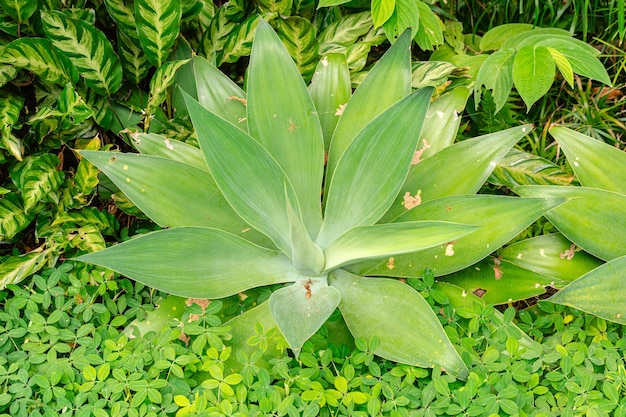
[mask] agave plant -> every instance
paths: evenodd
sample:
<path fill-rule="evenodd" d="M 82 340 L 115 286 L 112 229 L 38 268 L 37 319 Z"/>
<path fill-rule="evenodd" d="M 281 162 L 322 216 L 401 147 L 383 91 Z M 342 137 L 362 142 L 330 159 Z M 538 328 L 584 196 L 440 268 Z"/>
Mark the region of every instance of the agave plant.
<path fill-rule="evenodd" d="M 411 90 L 410 35 L 402 35 L 352 94 L 345 57 L 332 54 L 321 61 L 309 90 L 279 39 L 268 24 L 261 22 L 256 32 L 244 91 L 200 56 L 184 69 L 187 92 L 181 94 L 196 131 L 200 148 L 152 134 L 133 135 L 140 154 L 86 151 L 80 153 L 101 169 L 147 216 L 164 228 L 98 252 L 79 256 L 78 260 L 104 266 L 153 287 L 179 296 L 218 299 L 260 286 L 287 284 L 271 294 L 269 301 L 245 313 L 248 323 L 271 320 L 297 355 L 305 343 L 338 307 L 353 336 L 378 339 L 375 354 L 395 361 L 426 367 L 437 365 L 462 378 L 468 371 L 428 303 L 412 287 L 394 277 L 420 277 L 428 266 L 439 276 L 462 269 L 486 257 L 559 201 L 555 200 L 475 195 L 502 156 L 530 129 L 525 126 L 451 145 L 457 129 L 441 125 L 445 121 L 458 127 L 458 116 L 447 102 L 458 103 L 459 94 L 442 96 L 430 112 L 431 88 Z M 246 324 L 233 320 L 233 335 L 245 334 Z"/>

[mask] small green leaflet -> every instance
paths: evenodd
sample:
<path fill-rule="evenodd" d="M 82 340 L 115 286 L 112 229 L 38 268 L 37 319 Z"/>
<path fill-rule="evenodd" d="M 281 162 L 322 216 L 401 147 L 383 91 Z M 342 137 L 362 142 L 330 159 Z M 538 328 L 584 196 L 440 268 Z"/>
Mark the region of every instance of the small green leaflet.
<path fill-rule="evenodd" d="M 171 50 L 179 34 L 182 11 L 180 0 L 170 0 L 166 2 L 159 0 L 137 0 L 134 2 L 136 26 L 140 42 L 150 62 L 157 67 L 162 66 L 171 52 Z"/>
<path fill-rule="evenodd" d="M 373 22 L 376 27 L 383 25 L 392 15 L 396 6 L 396 0 L 372 0 L 371 5 L 371 10 Z"/>
<path fill-rule="evenodd" d="M 0 7 L 10 16 L 16 21 L 21 24 L 27 21 L 34 13 L 38 7 L 38 0 L 0 0 Z"/>

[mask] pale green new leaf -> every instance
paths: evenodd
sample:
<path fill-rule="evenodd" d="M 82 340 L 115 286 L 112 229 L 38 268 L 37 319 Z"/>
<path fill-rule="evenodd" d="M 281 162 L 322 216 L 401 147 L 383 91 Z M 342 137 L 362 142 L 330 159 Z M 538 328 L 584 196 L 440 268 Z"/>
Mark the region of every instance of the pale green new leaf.
<path fill-rule="evenodd" d="M 139 40 L 135 40 L 124 32 L 118 29 L 118 37 L 117 48 L 120 58 L 123 70 L 127 79 L 137 85 L 146 77 L 151 67 L 151 65 L 146 55 L 140 45 Z"/>
<path fill-rule="evenodd" d="M 416 3 L 419 9 L 419 26 L 416 34 L 414 38 L 422 50 L 433 50 L 444 43 L 444 37 L 443 32 L 444 26 L 441 20 L 431 9 L 428 5 L 421 1 Z"/>
<path fill-rule="evenodd" d="M 489 178 L 490 183 L 500 186 L 505 186 L 511 188 L 521 185 L 568 185 L 573 181 L 573 176 L 562 168 L 541 157 L 515 149 L 511 149 L 507 155 L 500 161 Z"/>
<path fill-rule="evenodd" d="M 278 251 L 266 249 L 255 245 L 241 238 L 218 229 L 199 227 L 182 227 L 153 232 L 140 236 L 102 251 L 79 256 L 75 260 L 103 266 L 144 284 L 175 295 L 197 298 L 223 298 L 255 287 L 294 281 L 299 277 L 294 273 L 289 259 Z"/>
<path fill-rule="evenodd" d="M 345 56 L 341 54 L 328 54 L 320 60 L 318 64 L 311 82 L 309 86 L 309 92 L 315 105 L 322 129 L 325 143 L 325 149 L 328 150 L 331 138 L 337 124 L 343 108 L 349 101 L 352 93 L 351 86 L 350 75 Z"/>
<path fill-rule="evenodd" d="M 134 14 L 134 6 L 132 0 L 104 0 L 104 3 L 109 14 L 118 26 L 120 32 L 130 39 L 139 43 L 139 37 L 137 31 L 137 25 Z"/>
<path fill-rule="evenodd" d="M 18 161 L 22 161 L 22 156 L 21 141 L 15 142 L 15 138 L 12 134 L 13 125 L 18 121 L 19 116 L 24 105 L 24 98 L 18 95 L 6 94 L 7 93 L 0 95 L 0 147 L 6 149 L 14 155 Z"/>
<path fill-rule="evenodd" d="M 52 40 L 53 44 L 67 56 L 84 78 L 87 85 L 103 95 L 110 96 L 121 88 L 122 78 L 122 68 L 119 58 L 115 55 L 112 45 L 101 31 L 84 21 L 70 18 L 62 12 L 56 11 L 42 11 L 41 16 L 43 27 L 48 38 Z"/>
<path fill-rule="evenodd" d="M 242 129 L 247 132 L 246 109 L 246 94 L 242 89 L 227 76 L 212 64 L 205 59 L 199 56 L 193 56 L 193 66 L 197 96 L 199 103 L 212 112 Z"/>
<path fill-rule="evenodd" d="M 326 277 L 320 278 L 302 279 L 293 284 L 273 292 L 270 297 L 269 304 L 275 321 L 290 347 L 295 353 L 297 357 L 304 343 L 322 326 L 337 307 L 341 299 L 341 293 L 335 288 L 327 285 Z"/>
<path fill-rule="evenodd" d="M 410 34 L 407 32 L 395 43 L 375 65 L 358 87 L 342 113 L 330 143 L 326 176 L 326 182 L 329 183 L 339 159 L 360 131 L 371 121 L 399 100 L 411 92 L 410 39 Z"/>
<path fill-rule="evenodd" d="M 416 205 L 443 197 L 466 194 L 475 194 L 485 182 L 499 162 L 517 142 L 531 130 L 530 126 L 524 125 L 460 142 L 446 148 L 432 156 L 411 166 L 407 177 L 389 210 L 383 217 L 381 222 L 389 222 L 393 221 Z"/>
<path fill-rule="evenodd" d="M 480 47 L 481 51 L 498 50 L 501 48 L 503 43 L 513 36 L 530 31 L 533 27 L 533 24 L 517 23 L 508 23 L 510 24 L 499 25 L 487 31 L 482 37 L 480 41 Z"/>
<path fill-rule="evenodd" d="M 428 106 L 433 88 L 425 88 L 403 99 L 367 125 L 352 142 L 339 161 L 329 186 L 323 223 L 317 241 L 323 248 L 327 247 L 338 237 L 354 227 L 372 225 L 387 211 L 404 182 L 417 145 L 421 128 Z"/>
<path fill-rule="evenodd" d="M 250 135 L 256 139 L 278 163 L 293 186 L 302 211 L 302 219 L 311 237 L 317 236 L 321 222 L 321 212 L 320 193 L 323 175 L 324 145 L 323 136 L 319 120 L 315 112 L 315 106 L 309 94 L 306 86 L 293 61 L 277 36 L 264 20 L 258 26 L 252 50 L 247 82 L 247 110 Z M 268 177 L 263 177 L 262 181 L 266 182 Z M 245 163 L 251 163 L 244 158 Z"/>
<path fill-rule="evenodd" d="M 512 76 L 515 87 L 529 110 L 532 105 L 548 91 L 554 81 L 555 73 L 555 63 L 551 54 L 546 47 L 538 46 L 524 46 L 518 50 L 514 58 Z"/>
<path fill-rule="evenodd" d="M 421 4 L 421 1 L 409 0 L 395 0 L 395 7 L 392 14 L 389 17 L 382 25 L 386 35 L 390 42 L 393 43 L 405 30 L 410 29 L 411 33 L 411 39 L 416 34 L 421 23 L 420 8 L 417 4 Z"/>
<path fill-rule="evenodd" d="M 552 56 L 556 65 L 564 79 L 567 81 L 570 87 L 573 87 L 574 80 L 573 75 L 573 69 L 570 63 L 566 57 L 562 53 L 555 49 L 550 47 L 546 47 Z"/>
<path fill-rule="evenodd" d="M 396 6 L 396 0 L 372 0 L 371 5 L 371 10 L 373 22 L 376 27 L 383 25 L 392 15 Z"/>
<path fill-rule="evenodd" d="M 11 239 L 19 232 L 27 227 L 35 217 L 35 213 L 28 213 L 24 210 L 23 203 L 16 193 L 10 193 L 0 198 L 0 241 L 7 241 Z"/>
<path fill-rule="evenodd" d="M 85 151 L 80 151 L 81 155 L 94 164 L 118 186 L 136 206 L 161 227 L 197 226 L 218 227 L 233 234 L 244 236 L 249 240 L 263 244 L 264 239 L 252 230 L 247 231 L 249 227 L 232 209 L 217 188 L 211 175 L 206 171 L 177 161 L 154 156 L 124 153 Z"/>
<path fill-rule="evenodd" d="M 626 276 L 626 256 L 622 256 L 611 261 L 586 274 L 552 296 L 548 301 L 569 306 L 616 323 L 626 324 L 626 312 L 624 300 L 624 283 Z"/>
<path fill-rule="evenodd" d="M 319 43 L 316 36 L 316 29 L 308 20 L 302 17 L 292 16 L 286 19 L 277 19 L 273 21 L 275 25 L 277 33 L 290 55 L 294 60 L 299 71 L 305 80 L 310 80 L 319 59 L 318 57 Z"/>
<path fill-rule="evenodd" d="M 600 60 L 596 56 L 599 52 L 594 48 L 584 42 L 568 36 L 560 36 L 556 35 L 547 37 L 542 41 L 537 43 L 537 46 L 551 47 L 560 52 L 569 62 L 574 73 L 593 79 L 597 80 L 607 85 L 611 85 L 611 81 L 607 71 Z"/>
<path fill-rule="evenodd" d="M 512 89 L 513 83 L 513 68 L 515 57 L 515 51 L 511 49 L 502 49 L 488 56 L 480 67 L 476 79 L 474 90 L 476 106 L 480 103 L 482 86 L 491 91 L 496 108 L 496 113 L 503 107 Z"/>
<path fill-rule="evenodd" d="M 135 133 L 130 135 L 135 147 L 140 153 L 148 155 L 157 156 L 170 159 L 190 165 L 208 172 L 207 166 L 200 149 L 181 141 L 170 139 L 157 134 Z"/>
<path fill-rule="evenodd" d="M 179 34 L 182 11 L 180 0 L 170 0 L 166 1 L 156 0 L 134 0 L 134 14 L 137 32 L 141 44 L 149 61 L 158 68 L 166 61 Z"/>
<path fill-rule="evenodd" d="M 395 223 L 356 227 L 346 232 L 332 243 L 325 251 L 326 261 L 325 270 L 328 271 L 364 260 L 380 258 L 415 252 L 444 244 L 460 238 L 478 229 L 478 227 L 454 223 L 434 221 L 412 221 L 408 222 Z"/>
<path fill-rule="evenodd" d="M 72 63 L 64 55 L 57 53 L 51 41 L 47 39 L 31 37 L 15 39 L 7 45 L 0 56 L 0 62 L 6 64 L 25 69 L 39 76 L 44 80 L 51 83 L 63 86 L 69 82 L 76 82 L 78 79 L 78 73 Z"/>
<path fill-rule="evenodd" d="M 5 260 L 0 265 L 0 290 L 4 290 L 8 284 L 17 284 L 43 268 L 48 260 L 49 251 L 44 251 L 40 248 L 23 255 L 12 256 Z"/>
<path fill-rule="evenodd" d="M 378 275 L 400 277 L 420 277 L 426 267 L 431 268 L 437 277 L 471 266 L 505 244 L 549 210 L 558 205 L 563 200 L 523 199 L 511 197 L 488 195 L 458 195 L 427 202 L 414 208 L 399 218 L 397 222 L 414 221 L 441 221 L 480 226 L 477 230 L 463 237 L 435 247 L 410 254 L 394 256 L 393 263 L 388 259 L 368 261 L 353 265 L 347 268 L 352 272 L 362 275 Z"/>
<path fill-rule="evenodd" d="M 30 17 L 34 14 L 38 7 L 38 0 L 1 0 L 0 5 L 4 11 L 16 21 L 21 24 L 27 22 Z"/>
<path fill-rule="evenodd" d="M 377 337 L 380 343 L 373 353 L 387 359 L 416 366 L 431 367 L 437 364 L 451 374 L 464 379 L 468 374 L 467 368 L 450 342 L 438 320 L 428 303 L 413 288 L 396 280 L 381 278 L 374 279 L 358 277 L 340 269 L 331 273 L 330 284 L 341 291 L 341 301 L 339 307 L 348 327 L 355 338 L 367 338 Z"/>
<path fill-rule="evenodd" d="M 499 258 L 536 273 L 566 281 L 572 281 L 576 279 L 602 264 L 601 261 L 578 248 L 559 233 L 547 234 L 517 242 L 505 248 L 499 252 Z"/>
<path fill-rule="evenodd" d="M 603 142 L 562 126 L 552 126 L 549 132 L 557 141 L 567 158 L 578 179 L 583 186 L 602 189 L 626 194 L 626 153 Z"/>
<path fill-rule="evenodd" d="M 197 102 L 187 97 L 187 107 L 196 131 L 204 157 L 216 183 L 223 195 L 239 216 L 254 228 L 267 236 L 286 254 L 291 255 L 291 234 L 287 218 L 287 204 L 285 200 L 285 186 L 292 207 L 299 215 L 300 209 L 295 192 L 285 173 L 276 161 L 260 143 L 237 127 L 208 111 Z"/>
<path fill-rule="evenodd" d="M 567 202 L 547 213 L 546 216 L 565 237 L 586 251 L 604 260 L 609 260 L 626 255 L 626 222 L 624 222 L 623 211 L 626 206 L 626 195 L 594 188 L 580 187 L 540 186 L 525 186 L 516 188 L 515 192 L 526 197 L 555 198 L 570 198 Z"/>

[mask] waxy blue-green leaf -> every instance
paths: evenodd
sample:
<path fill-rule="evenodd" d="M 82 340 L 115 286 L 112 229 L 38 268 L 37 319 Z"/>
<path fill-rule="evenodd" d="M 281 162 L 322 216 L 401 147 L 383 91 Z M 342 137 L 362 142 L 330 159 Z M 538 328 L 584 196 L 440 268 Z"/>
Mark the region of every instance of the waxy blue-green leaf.
<path fill-rule="evenodd" d="M 287 220 L 290 231 L 291 253 L 288 254 L 292 261 L 294 267 L 299 273 L 309 276 L 316 276 L 320 274 L 324 268 L 324 254 L 319 246 L 314 243 L 296 211 L 290 203 L 286 185 L 285 186 L 285 196 Z"/>
<path fill-rule="evenodd" d="M 103 266 L 144 284 L 175 295 L 197 298 L 221 298 L 241 292 L 254 287 L 296 281 L 299 275 L 294 272 L 289 259 L 278 251 L 262 248 L 236 236 L 218 229 L 199 227 L 180 227 L 148 233 L 101 251 L 80 256 L 74 260 Z"/>
<path fill-rule="evenodd" d="M 569 185 L 574 178 L 571 173 L 545 159 L 535 155 L 513 148 L 509 152 L 497 165 L 489 178 L 490 183 L 500 186 L 505 186 L 511 188 L 522 185 Z"/>
<path fill-rule="evenodd" d="M 13 238 L 19 232 L 27 227 L 35 217 L 35 213 L 27 213 L 23 207 L 23 203 L 19 197 L 18 194 L 13 192 L 3 196 L 0 200 L 0 241 L 7 241 Z"/>
<path fill-rule="evenodd" d="M 52 40 L 54 46 L 63 52 L 71 61 L 85 80 L 87 85 L 103 95 L 110 96 L 121 88 L 122 78 L 122 68 L 119 58 L 115 55 L 112 45 L 101 31 L 84 21 L 70 18 L 62 12 L 56 11 L 41 11 L 41 18 L 45 32 L 48 38 Z"/>
<path fill-rule="evenodd" d="M 375 65 L 355 91 L 352 98 L 343 110 L 331 140 L 328 158 L 326 177 L 326 183 L 330 182 L 337 163 L 350 144 L 367 124 L 399 100 L 411 92 L 410 40 L 410 34 L 407 32 L 395 43 Z"/>
<path fill-rule="evenodd" d="M 562 126 L 553 126 L 549 132 L 557 141 L 567 158 L 578 179 L 583 186 L 601 189 L 626 194 L 626 153 L 603 142 Z"/>
<path fill-rule="evenodd" d="M 540 186 L 526 186 L 516 188 L 515 192 L 525 197 L 554 198 L 569 198 L 567 202 L 547 213 L 546 216 L 566 238 L 593 255 L 605 260 L 609 260 L 626 255 L 626 222 L 624 222 L 623 211 L 626 206 L 626 195 L 614 192 L 592 188 L 582 187 Z"/>
<path fill-rule="evenodd" d="M 130 135 L 135 147 L 140 153 L 148 155 L 157 156 L 170 159 L 190 165 L 208 172 L 208 168 L 202 154 L 200 149 L 181 141 L 167 138 L 157 134 L 138 133 Z"/>
<path fill-rule="evenodd" d="M 287 218 L 287 204 L 285 200 L 286 193 L 294 210 L 300 215 L 300 207 L 294 190 L 285 173 L 277 162 L 260 143 L 237 127 L 208 111 L 197 102 L 186 95 L 187 108 L 196 131 L 203 155 L 219 189 L 229 203 L 242 219 L 272 240 L 276 246 L 286 254 L 291 255 L 291 233 Z"/>
<path fill-rule="evenodd" d="M 127 37 L 139 43 L 139 37 L 137 31 L 137 26 L 134 14 L 134 6 L 132 0 L 104 0 L 107 11 L 118 27 L 120 31 Z"/>
<path fill-rule="evenodd" d="M 0 0 L 0 7 L 10 16 L 17 22 L 21 24 L 27 22 L 30 17 L 34 14 L 38 7 L 38 0 Z"/>
<path fill-rule="evenodd" d="M 0 56 L 0 63 L 9 64 L 15 67 L 26 69 L 48 82 L 63 86 L 69 82 L 76 82 L 78 79 L 78 72 L 69 59 L 62 54 L 57 53 L 51 41 L 47 39 L 31 37 L 17 39 L 11 42 L 5 47 Z"/>
<path fill-rule="evenodd" d="M 602 264 L 601 261 L 578 248 L 559 233 L 543 235 L 517 242 L 505 248 L 499 252 L 499 258 L 536 273 L 566 281 L 572 281 Z"/>
<path fill-rule="evenodd" d="M 518 50 L 515 56 L 513 64 L 512 76 L 515 87 L 525 103 L 528 110 L 540 98 L 546 94 L 554 81 L 555 73 L 555 63 L 551 53 L 546 47 L 540 46 L 524 46 Z"/>
<path fill-rule="evenodd" d="M 517 23 L 508 23 L 510 24 L 499 25 L 487 31 L 480 40 L 480 48 L 482 51 L 497 50 L 501 48 L 503 43 L 508 39 L 518 34 L 527 32 L 533 29 L 533 24 Z"/>
<path fill-rule="evenodd" d="M 441 245 L 458 239 L 478 229 L 479 227 L 455 223 L 434 221 L 411 221 L 409 222 L 395 223 L 356 227 L 348 231 L 338 238 L 325 250 L 326 260 L 326 272 L 340 267 L 369 259 L 377 259 L 385 257 L 385 261 L 391 256 L 415 252 Z"/>
<path fill-rule="evenodd" d="M 563 201 L 561 200 L 527 199 L 489 195 L 459 195 L 439 199 L 419 205 L 398 218 L 397 222 L 432 220 L 474 225 L 481 227 L 466 236 L 436 247 L 411 254 L 394 256 L 393 263 L 388 259 L 368 261 L 353 265 L 347 268 L 352 272 L 364 275 L 377 275 L 401 277 L 420 277 L 426 267 L 431 268 L 437 277 L 466 268 L 484 258 L 505 244 L 549 210 Z"/>
<path fill-rule="evenodd" d="M 207 171 L 177 161 L 154 156 L 134 154 L 90 151 L 80 151 L 81 155 L 94 164 L 118 186 L 136 206 L 161 227 L 198 226 L 217 227 L 257 243 L 264 244 L 267 240 L 247 225 L 233 210 L 218 190 L 212 177 Z"/>
<path fill-rule="evenodd" d="M 475 101 L 476 107 L 480 102 L 482 90 L 482 86 L 491 91 L 496 108 L 494 113 L 497 113 L 504 105 L 511 92 L 513 84 L 513 66 L 515 58 L 515 51 L 511 49 L 502 49 L 488 56 L 480 66 L 476 78 L 476 82 L 474 87 Z"/>
<path fill-rule="evenodd" d="M 151 65 L 146 55 L 141 47 L 138 39 L 134 39 L 128 36 L 125 32 L 118 30 L 118 37 L 117 48 L 124 74 L 128 80 L 137 85 L 146 77 L 151 67 Z"/>
<path fill-rule="evenodd" d="M 411 287 L 396 280 L 381 278 L 361 278 L 340 269 L 333 272 L 329 277 L 331 285 L 337 288 L 342 293 L 339 308 L 352 334 L 357 338 L 363 337 L 369 340 L 375 336 L 381 341 L 373 353 L 386 359 L 417 366 L 430 367 L 438 364 L 449 373 L 464 379 L 468 374 L 467 368 L 450 342 L 429 304 Z"/>
<path fill-rule="evenodd" d="M 274 318 L 281 332 L 289 344 L 290 348 L 298 355 L 303 345 L 326 321 L 338 306 L 341 299 L 341 294 L 336 288 L 328 286 L 326 278 L 302 279 L 293 284 L 273 292 L 269 300 L 270 307 Z"/>
<path fill-rule="evenodd" d="M 525 269 L 507 261 L 489 258 L 458 272 L 445 276 L 439 279 L 462 288 L 466 294 L 472 294 L 478 296 L 487 304 L 504 304 L 537 296 L 545 293 L 548 286 L 564 287 L 569 281 L 561 281 L 554 277 L 544 275 Z"/>
<path fill-rule="evenodd" d="M 193 56 L 193 66 L 197 97 L 198 102 L 206 108 L 217 115 L 239 127 L 243 130 L 247 132 L 247 127 L 246 94 L 239 86 L 212 64 L 202 57 Z"/>
<path fill-rule="evenodd" d="M 12 133 L 13 126 L 17 122 L 22 109 L 24 105 L 24 97 L 18 95 L 8 94 L 5 93 L 0 96 L 0 148 L 3 148 L 9 151 L 18 161 L 22 161 L 22 151 L 21 140 L 17 139 Z"/>
<path fill-rule="evenodd" d="M 278 163 L 293 186 L 302 211 L 302 219 L 311 237 L 317 236 L 321 222 L 321 210 L 320 195 L 323 173 L 324 149 L 323 135 L 315 107 L 305 84 L 292 59 L 283 46 L 279 38 L 265 21 L 261 21 L 257 29 L 251 55 L 247 81 L 247 104 L 248 126 L 250 135 L 256 139 Z"/>
<path fill-rule="evenodd" d="M 322 129 L 325 145 L 325 149 L 328 150 L 331 138 L 337 124 L 343 108 L 348 102 L 352 94 L 350 75 L 345 56 L 341 54 L 328 54 L 322 58 L 318 64 L 309 87 L 309 92 L 315 105 Z"/>
<path fill-rule="evenodd" d="M 292 16 L 286 19 L 276 19 L 274 22 L 277 33 L 292 58 L 305 81 L 310 80 L 319 59 L 318 57 L 319 43 L 316 36 L 316 29 L 307 19 L 297 16 Z"/>
<path fill-rule="evenodd" d="M 0 265 L 0 290 L 4 290 L 8 284 L 17 284 L 35 273 L 44 267 L 48 261 L 48 257 L 50 256 L 50 250 L 42 250 L 41 247 L 26 254 L 17 256 L 12 256 L 4 260 Z"/>
<path fill-rule="evenodd" d="M 549 298 L 548 301 L 569 306 L 616 323 L 626 324 L 626 306 L 624 302 L 624 284 L 626 277 L 626 256 L 621 256 L 591 271 L 573 282 Z"/>
<path fill-rule="evenodd" d="M 498 163 L 516 143 L 531 130 L 531 126 L 525 125 L 463 141 L 446 148 L 434 155 L 412 166 L 404 183 L 392 206 L 380 221 L 385 222 L 393 221 L 411 208 L 424 202 L 448 196 L 476 193 L 484 183 Z"/>
<path fill-rule="evenodd" d="M 322 247 L 327 247 L 338 237 L 354 227 L 372 225 L 388 210 L 405 179 L 418 142 L 420 132 L 433 89 L 425 88 L 401 100 L 365 127 L 351 143 L 339 161 L 329 186 L 323 223 L 317 241 Z"/>
<path fill-rule="evenodd" d="M 160 0 L 134 0 L 135 19 L 136 27 L 139 39 L 149 61 L 158 68 L 166 61 L 179 34 L 182 11 L 180 0 L 169 0 L 165 2 Z"/>

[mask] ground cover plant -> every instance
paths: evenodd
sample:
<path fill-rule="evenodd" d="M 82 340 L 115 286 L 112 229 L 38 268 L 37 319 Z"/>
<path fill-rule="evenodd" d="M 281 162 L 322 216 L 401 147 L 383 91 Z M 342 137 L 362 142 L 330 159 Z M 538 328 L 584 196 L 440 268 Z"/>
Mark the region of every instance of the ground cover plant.
<path fill-rule="evenodd" d="M 117 1 L 64 3 L 53 1 L 0 2 L 0 237 L 0 415 L 160 416 L 265 415 L 624 415 L 623 310 L 624 222 L 620 215 L 624 203 L 623 78 L 624 1 L 552 4 L 502 2 L 360 1 Z M 222 250 L 206 258 L 208 246 Z"/>

